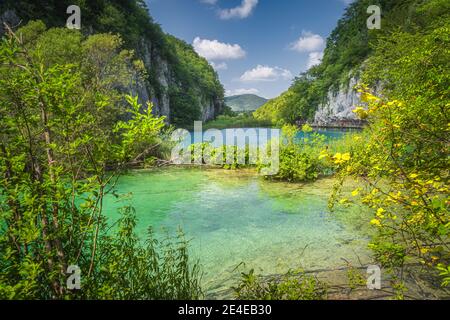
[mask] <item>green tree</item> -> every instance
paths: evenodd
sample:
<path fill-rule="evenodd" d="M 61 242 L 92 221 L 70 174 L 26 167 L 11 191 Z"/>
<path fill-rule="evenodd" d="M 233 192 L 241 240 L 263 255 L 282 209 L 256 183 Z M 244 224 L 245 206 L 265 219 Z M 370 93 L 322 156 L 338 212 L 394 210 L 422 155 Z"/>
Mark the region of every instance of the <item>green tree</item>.
<path fill-rule="evenodd" d="M 0 51 L 0 195 L 0 297 L 8 299 L 65 299 L 74 298 L 97 299 L 184 299 L 197 298 L 201 294 L 197 266 L 189 262 L 186 252 L 186 243 L 181 237 L 174 242 L 169 238 L 164 246 L 156 245 L 150 232 L 148 243 L 144 245 L 134 234 L 135 217 L 132 209 L 125 207 L 116 231 L 112 231 L 103 212 L 104 195 L 113 191 L 115 179 L 130 161 L 155 145 L 163 125 L 163 119 L 153 116 L 150 105 L 144 114 L 136 98 L 126 97 L 131 109 L 125 107 L 120 86 L 122 76 L 115 76 L 118 71 L 131 75 L 136 73 L 129 52 L 119 50 L 121 40 L 115 36 L 97 35 L 84 40 L 74 31 L 53 28 L 45 32 L 42 23 L 33 23 L 15 35 L 11 30 L 1 40 Z M 83 273 L 82 291 L 69 291 L 66 286 L 68 265 L 78 265 Z M 74 49 L 82 54 L 78 58 L 72 55 Z M 128 121 L 118 119 L 124 112 Z M 66 41 L 75 41 L 76 47 Z"/>

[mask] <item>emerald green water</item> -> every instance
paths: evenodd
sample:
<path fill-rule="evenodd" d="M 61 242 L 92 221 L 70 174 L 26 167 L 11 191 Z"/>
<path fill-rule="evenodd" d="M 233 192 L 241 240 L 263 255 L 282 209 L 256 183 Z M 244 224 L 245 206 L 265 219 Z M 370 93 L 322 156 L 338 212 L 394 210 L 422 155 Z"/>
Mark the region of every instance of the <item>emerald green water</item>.
<path fill-rule="evenodd" d="M 261 274 L 276 274 L 286 272 L 291 268 L 318 269 L 331 269 L 345 265 L 343 258 L 358 265 L 358 259 L 363 261 L 369 257 L 366 250 L 367 238 L 353 228 L 354 213 L 348 212 L 328 213 L 327 202 L 333 182 L 328 179 L 306 185 L 271 182 L 266 181 L 252 171 L 228 171 L 216 169 L 186 168 L 167 168 L 162 170 L 136 171 L 120 179 L 117 188 L 119 193 L 132 193 L 132 203 L 136 210 L 139 221 L 137 228 L 138 234 L 145 238 L 147 228 L 151 225 L 160 236 L 163 228 L 174 233 L 180 226 L 191 241 L 191 257 L 199 259 L 204 271 L 204 285 L 207 291 L 217 291 L 231 287 L 239 277 L 239 272 L 253 268 Z M 112 196 L 107 198 L 105 211 L 113 221 L 118 217 L 115 208 L 124 205 L 115 203 Z"/>

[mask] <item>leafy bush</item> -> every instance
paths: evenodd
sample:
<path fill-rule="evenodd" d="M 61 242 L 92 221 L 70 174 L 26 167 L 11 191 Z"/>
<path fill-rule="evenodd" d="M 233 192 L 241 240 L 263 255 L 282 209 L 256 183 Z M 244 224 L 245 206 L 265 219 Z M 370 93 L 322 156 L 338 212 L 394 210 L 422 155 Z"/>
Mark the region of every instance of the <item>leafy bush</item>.
<path fill-rule="evenodd" d="M 280 146 L 280 163 L 279 172 L 275 175 L 267 178 L 292 182 L 315 181 L 320 175 L 325 173 L 326 169 L 326 162 L 320 159 L 319 160 L 320 153 L 325 147 L 325 136 L 315 133 L 313 133 L 309 138 L 298 138 L 299 131 L 296 126 L 286 125 L 282 128 L 282 134 Z M 312 129 L 308 126 L 303 127 L 304 133 L 309 133 Z"/>
<path fill-rule="evenodd" d="M 196 262 L 190 262 L 188 255 L 188 244 L 181 231 L 176 237 L 167 236 L 164 240 L 156 240 L 150 228 L 145 245 L 135 234 L 136 219 L 134 209 L 130 207 L 123 207 L 122 215 L 117 224 L 117 230 L 109 233 L 104 233 L 99 241 L 98 261 L 90 277 L 83 278 L 81 291 L 76 298 L 89 299 L 140 300 L 187 300 L 200 299 L 203 295 L 200 282 L 201 276 L 199 266 Z"/>
<path fill-rule="evenodd" d="M 369 119 L 369 139 L 366 145 L 356 149 L 351 160 L 341 167 L 340 171 L 343 176 L 360 177 L 368 187 L 355 193 L 357 199 L 370 208 L 374 215 L 371 223 L 379 232 L 370 245 L 377 259 L 401 280 L 408 262 L 420 262 L 436 275 L 440 272 L 445 278 L 450 259 L 448 244 L 450 232 L 448 151 L 449 141 L 448 110 L 449 58 L 449 15 L 441 0 L 434 0 L 417 7 L 412 14 L 417 17 L 418 25 L 404 30 L 396 30 L 379 39 L 374 54 L 369 61 L 365 79 L 373 86 L 381 81 L 384 85 L 382 96 L 363 86 L 360 90 L 366 105 L 355 109 L 359 116 Z M 443 285 L 448 285 L 444 277 Z"/>
<path fill-rule="evenodd" d="M 103 71 L 123 70 L 127 75 L 136 72 L 131 63 L 129 52 L 120 50 L 118 37 L 106 35 L 98 35 L 83 42 L 74 31 L 55 29 L 43 33 L 42 23 L 35 23 L 25 30 L 34 36 L 23 41 L 11 31 L 0 42 L 0 171 L 0 299 L 192 299 L 201 296 L 198 267 L 188 261 L 185 242 L 180 238 L 158 245 L 150 235 L 148 244 L 144 247 L 133 233 L 135 218 L 130 207 L 124 211 L 116 232 L 111 232 L 103 211 L 104 196 L 113 190 L 114 182 L 130 160 L 148 154 L 146 150 L 154 148 L 163 125 L 163 119 L 153 116 L 150 106 L 144 113 L 136 98 L 124 96 L 117 88 L 121 79 Z M 82 54 L 76 61 L 65 61 L 66 54 L 56 57 L 51 49 L 53 44 L 64 54 L 65 31 L 71 40 L 78 38 Z M 82 270 L 82 290 L 72 292 L 67 287 L 69 265 L 76 265 Z M 129 106 L 131 110 L 129 121 L 118 120 Z M 86 67 L 101 64 L 102 68 Z M 126 99 L 130 103 L 128 107 L 122 101 Z"/>
<path fill-rule="evenodd" d="M 327 291 L 327 285 L 314 277 L 306 275 L 303 271 L 290 271 L 278 279 L 274 278 L 268 279 L 264 279 L 260 276 L 256 275 L 253 269 L 248 273 L 243 273 L 239 285 L 234 289 L 237 299 L 244 300 L 321 300 L 326 299 Z"/>

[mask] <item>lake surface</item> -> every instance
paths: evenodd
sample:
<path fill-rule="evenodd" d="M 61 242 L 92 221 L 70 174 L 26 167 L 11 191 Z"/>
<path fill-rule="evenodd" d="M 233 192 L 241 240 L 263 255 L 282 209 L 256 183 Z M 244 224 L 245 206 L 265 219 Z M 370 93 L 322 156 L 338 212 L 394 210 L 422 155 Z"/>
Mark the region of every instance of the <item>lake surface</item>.
<path fill-rule="evenodd" d="M 280 129 L 272 128 L 274 129 L 262 128 L 243 128 L 239 129 L 230 129 L 214 130 L 220 133 L 221 137 L 217 140 L 210 137 L 206 132 L 212 132 L 211 130 L 201 133 L 190 132 L 182 141 L 181 144 L 183 147 L 187 147 L 193 144 L 201 143 L 205 141 L 212 141 L 213 147 L 219 147 L 222 145 L 235 145 L 242 147 L 246 144 L 252 145 L 257 143 L 261 146 L 265 145 L 266 140 L 270 140 L 271 137 L 277 137 L 281 134 Z M 345 130 L 339 129 L 320 129 L 309 133 L 299 132 L 296 138 L 301 139 L 310 137 L 314 132 L 325 136 L 329 140 L 342 138 L 346 134 L 350 132 L 360 131 L 356 129 L 349 129 Z M 242 139 L 235 139 L 236 136 L 244 138 Z M 261 139 L 265 140 L 261 143 Z"/>
<path fill-rule="evenodd" d="M 138 219 L 137 233 L 144 239 L 147 228 L 152 225 L 158 237 L 164 234 L 163 229 L 173 234 L 180 226 L 190 241 L 191 257 L 199 259 L 204 271 L 204 286 L 207 292 L 220 292 L 234 285 L 239 278 L 240 272 L 254 268 L 256 272 L 263 274 L 281 274 L 292 268 L 317 269 L 330 269 L 345 266 L 343 258 L 358 265 L 359 261 L 367 261 L 369 255 L 366 249 L 368 238 L 353 228 L 359 214 L 352 209 L 343 209 L 335 213 L 328 213 L 327 202 L 333 184 L 333 180 L 322 180 L 315 183 L 303 185 L 273 182 L 266 181 L 254 172 L 249 170 L 229 171 L 216 169 L 171 167 L 160 170 L 136 171 L 121 178 L 117 186 L 119 193 L 132 193 L 132 204 L 136 208 Z M 114 221 L 118 216 L 115 209 L 124 205 L 116 203 L 112 196 L 106 199 L 105 213 Z"/>

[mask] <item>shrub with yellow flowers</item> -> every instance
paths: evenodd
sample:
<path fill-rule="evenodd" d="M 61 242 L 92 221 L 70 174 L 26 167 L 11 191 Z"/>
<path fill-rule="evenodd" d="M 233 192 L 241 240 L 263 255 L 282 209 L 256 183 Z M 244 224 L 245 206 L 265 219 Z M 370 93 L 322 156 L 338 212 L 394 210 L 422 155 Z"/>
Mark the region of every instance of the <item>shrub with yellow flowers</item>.
<path fill-rule="evenodd" d="M 448 161 L 444 154 L 448 149 L 448 139 L 442 139 L 443 135 L 432 135 L 417 131 L 411 122 L 419 121 L 415 112 L 413 118 L 409 109 L 412 106 L 397 100 L 390 101 L 377 97 L 365 89 L 361 89 L 362 99 L 367 105 L 364 110 L 358 109 L 358 114 L 364 114 L 369 123 L 370 138 L 366 144 L 354 149 L 352 155 L 338 153 L 330 158 L 337 167 L 341 178 L 340 183 L 347 177 L 355 177 L 362 181 L 365 186 L 354 190 L 351 194 L 353 199 L 369 207 L 374 212 L 370 223 L 377 231 L 377 235 L 372 240 L 370 246 L 374 253 L 375 258 L 395 275 L 400 275 L 402 270 L 410 263 L 420 263 L 437 271 L 443 278 L 442 285 L 448 286 L 450 278 L 449 259 L 450 230 L 448 172 Z M 447 125 L 440 120 L 432 124 L 436 134 L 439 126 L 442 134 L 449 131 Z M 349 199 L 338 199 L 341 203 Z M 328 156 L 322 153 L 322 157 Z"/>
<path fill-rule="evenodd" d="M 402 282 L 403 271 L 410 266 L 410 262 L 422 264 L 428 271 L 428 275 L 440 277 L 442 286 L 450 285 L 450 199 L 449 195 L 450 97 L 449 85 L 450 81 L 450 21 L 448 11 L 442 10 L 439 1 L 430 1 L 418 9 L 421 16 L 428 15 L 432 6 L 435 14 L 430 22 L 417 28 L 391 31 L 373 43 L 373 53 L 366 63 L 360 82 L 366 83 L 358 88 L 362 102 L 353 112 L 368 123 L 365 133 L 369 136 L 367 140 L 352 151 L 350 160 L 341 164 L 343 157 L 336 156 L 335 160 L 339 163 L 339 176 L 343 179 L 347 177 L 361 180 L 364 186 L 352 192 L 352 200 L 366 205 L 374 215 L 368 221 L 376 233 L 370 245 L 377 260 Z"/>

